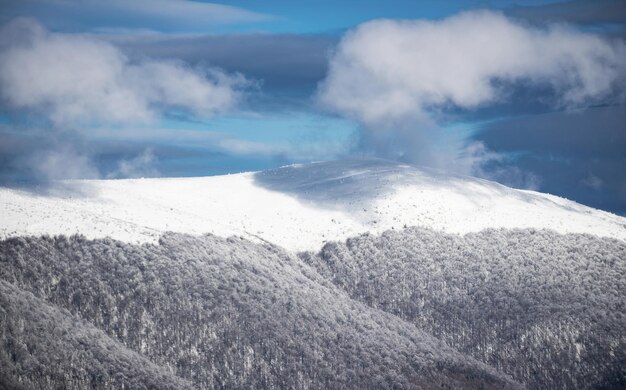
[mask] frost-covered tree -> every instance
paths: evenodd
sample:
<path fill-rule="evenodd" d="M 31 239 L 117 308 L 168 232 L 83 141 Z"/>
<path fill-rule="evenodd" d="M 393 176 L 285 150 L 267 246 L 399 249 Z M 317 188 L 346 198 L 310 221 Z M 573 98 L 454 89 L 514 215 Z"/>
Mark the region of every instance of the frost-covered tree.
<path fill-rule="evenodd" d="M 488 366 L 462 354 L 398 317 L 358 302 L 298 258 L 275 246 L 254 244 L 239 238 L 223 239 L 211 236 L 198 237 L 170 234 L 162 238 L 159 245 L 131 245 L 107 239 L 91 241 L 79 236 L 70 237 L 14 238 L 0 242 L 0 280 L 11 292 L 2 302 L 2 311 L 13 313 L 0 318 L 3 343 L 0 347 L 0 363 L 6 373 L 1 379 L 34 388 L 42 383 L 65 388 L 131 387 L 158 366 L 167 379 L 198 388 L 269 388 L 515 388 L 517 384 Z M 15 327 L 30 318 L 22 308 L 20 297 L 28 297 L 29 305 L 40 312 L 55 309 L 63 319 L 58 326 L 34 322 L 27 327 Z M 88 335 L 79 339 L 65 335 L 49 348 L 42 349 L 52 328 L 62 335 L 77 332 Z M 147 387 L 168 387 L 169 381 L 147 382 Z M 104 344 L 112 357 L 108 360 L 100 356 Z M 31 359 L 48 362 L 28 366 Z"/>
<path fill-rule="evenodd" d="M 444 234 L 426 229 L 410 228 L 403 231 L 389 231 L 378 237 L 366 234 L 340 243 L 328 243 L 318 254 L 304 253 L 301 258 L 354 298 L 373 308 L 381 309 L 413 323 L 458 349 L 509 374 L 533 388 L 624 388 L 626 382 L 626 242 L 577 234 L 563 235 L 544 230 L 489 230 L 464 236 Z"/>

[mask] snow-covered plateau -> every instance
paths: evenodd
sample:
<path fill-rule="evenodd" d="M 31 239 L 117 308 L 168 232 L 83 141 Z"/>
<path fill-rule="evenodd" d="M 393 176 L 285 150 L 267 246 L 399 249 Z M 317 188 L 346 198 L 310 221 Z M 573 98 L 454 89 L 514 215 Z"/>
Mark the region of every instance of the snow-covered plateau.
<path fill-rule="evenodd" d="M 468 233 L 490 228 L 546 228 L 561 233 L 583 233 L 626 240 L 626 218 L 588 207 L 559 197 L 532 191 L 512 189 L 496 183 L 471 177 L 445 175 L 435 171 L 378 159 L 361 158 L 348 160 L 288 166 L 267 171 L 208 177 L 111 180 L 78 180 L 57 182 L 45 187 L 25 189 L 0 188 L 0 238 L 25 235 L 82 234 L 89 238 L 109 237 L 131 243 L 156 242 L 163 233 L 169 231 L 199 235 L 209 233 L 224 237 L 235 235 L 258 241 L 268 241 L 292 251 L 317 250 L 327 241 L 341 240 L 366 232 L 376 233 L 408 226 L 418 226 L 451 233 Z"/>

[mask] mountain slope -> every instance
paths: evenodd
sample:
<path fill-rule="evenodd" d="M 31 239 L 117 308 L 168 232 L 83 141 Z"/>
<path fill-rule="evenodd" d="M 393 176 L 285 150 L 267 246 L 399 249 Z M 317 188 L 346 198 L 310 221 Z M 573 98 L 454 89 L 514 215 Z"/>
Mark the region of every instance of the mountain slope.
<path fill-rule="evenodd" d="M 127 242 L 155 242 L 164 231 L 198 234 L 211 233 L 224 237 L 239 235 L 255 241 L 269 241 L 292 251 L 317 250 L 328 240 L 344 239 L 366 232 L 380 233 L 386 230 L 408 226 L 419 226 L 452 233 L 476 232 L 488 228 L 547 228 L 563 233 L 585 233 L 626 240 L 626 219 L 553 196 L 530 191 L 515 190 L 492 182 L 468 177 L 448 176 L 432 171 L 378 159 L 354 159 L 292 166 L 262 172 L 199 178 L 75 181 L 56 183 L 52 188 L 24 190 L 0 188 L 0 237 L 49 234 L 83 234 L 90 238 L 110 237 Z"/>
<path fill-rule="evenodd" d="M 75 387 L 91 381 L 108 387 L 136 383 L 156 369 L 166 375 L 155 387 L 255 388 L 517 388 L 519 381 L 532 388 L 621 388 L 625 382 L 625 342 L 626 219 L 553 196 L 511 189 L 485 180 L 454 176 L 377 159 L 355 159 L 278 168 L 263 172 L 202 178 L 62 182 L 38 191 L 0 188 L 0 236 L 13 237 L 0 241 L 0 321 L 3 367 L 1 386 L 55 384 Z M 88 236 L 34 237 L 28 235 L 77 233 Z M 57 362 L 58 373 L 36 362 Z M 111 359 L 99 358 L 103 347 L 111 352 Z M 76 352 L 83 365 L 70 365 Z M 48 333 L 61 335 L 57 341 L 45 339 Z M 59 317 L 57 329 L 46 319 Z"/>
<path fill-rule="evenodd" d="M 352 238 L 343 243 L 327 243 L 318 254 L 301 254 L 302 258 L 353 298 L 369 305 L 396 315 L 431 333 L 452 346 L 508 374 L 532 388 L 624 388 L 626 379 L 626 241 L 576 234 L 563 235 L 543 230 L 488 230 L 463 236 L 445 234 L 421 228 L 410 228 L 402 231 L 389 231 L 378 237 L 367 235 Z"/>
<path fill-rule="evenodd" d="M 0 344 L 0 389 L 65 388 L 80 388 L 189 389 L 193 388 L 190 383 L 174 376 L 166 369 L 158 366 L 136 352 L 132 351 L 87 322 L 74 317 L 66 310 L 58 308 L 0 279 L 0 333 L 2 337 Z"/>
<path fill-rule="evenodd" d="M 91 241 L 80 237 L 13 238 L 0 242 L 0 280 L 37 296 L 29 301 L 35 314 L 49 310 L 36 305 L 55 306 L 68 311 L 106 333 L 109 337 L 159 366 L 168 367 L 173 374 L 199 388 L 481 388 L 485 389 L 518 388 L 518 384 L 489 367 L 458 352 L 407 322 L 397 317 L 355 301 L 300 260 L 275 246 L 255 244 L 240 238 L 195 237 L 169 233 L 156 245 L 138 246 L 108 239 Z M 23 338 L 34 340 L 32 354 L 42 360 L 57 360 L 71 354 L 76 345 L 68 344 L 69 350 L 60 345 L 60 350 L 38 347 L 45 345 L 46 327 L 31 326 L 25 329 Z M 2 311 L 12 313 L 11 318 L 0 316 L 0 329 L 11 328 L 11 324 L 31 320 L 30 309 L 19 311 L 14 297 L 23 297 L 25 292 L 0 300 Z M 25 383 L 32 377 L 18 370 L 21 374 L 2 379 Z M 87 358 L 86 363 L 106 364 L 99 360 Z M 61 323 L 61 330 L 72 331 L 72 326 Z M 119 361 L 116 350 L 111 350 L 112 360 Z M 81 387 L 65 381 L 66 387 Z"/>

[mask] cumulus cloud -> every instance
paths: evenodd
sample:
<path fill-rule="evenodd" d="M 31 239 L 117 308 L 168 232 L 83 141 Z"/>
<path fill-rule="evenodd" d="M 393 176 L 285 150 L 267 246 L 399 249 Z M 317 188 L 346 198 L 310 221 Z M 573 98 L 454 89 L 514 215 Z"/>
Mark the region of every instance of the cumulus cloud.
<path fill-rule="evenodd" d="M 321 85 L 320 97 L 322 102 L 332 108 L 367 122 L 408 115 L 417 115 L 452 106 L 470 109 L 497 102 L 506 97 L 507 86 L 517 82 L 523 82 L 550 87 L 560 98 L 560 103 L 576 105 L 605 97 L 612 93 L 618 80 L 623 81 L 626 49 L 622 42 L 610 42 L 599 37 L 558 26 L 542 29 L 533 28 L 514 22 L 500 14 L 488 11 L 463 13 L 440 21 L 403 21 L 381 20 L 365 23 L 346 35 L 331 58 L 328 77 Z"/>
<path fill-rule="evenodd" d="M 109 123 L 143 123 L 153 121 L 163 114 L 174 111 L 180 111 L 203 117 L 208 117 L 233 108 L 240 99 L 242 89 L 248 85 L 243 77 L 228 75 L 216 69 L 193 69 L 178 62 L 163 60 L 145 60 L 132 62 L 112 44 L 84 35 L 51 33 L 31 19 L 18 19 L 0 30 L 0 88 L 5 110 L 26 110 L 31 114 L 36 113 L 56 126 L 73 126 Z"/>
<path fill-rule="evenodd" d="M 441 148 L 442 144 L 462 144 L 462 137 L 442 132 L 439 124 L 444 115 L 453 110 L 474 110 L 503 103 L 515 88 L 522 86 L 536 89 L 535 96 L 559 107 L 575 107 L 614 99 L 623 86 L 626 60 L 626 47 L 622 41 L 613 41 L 558 25 L 541 28 L 528 26 L 491 11 L 473 11 L 459 14 L 439 21 L 406 21 L 378 20 L 362 24 L 346 34 L 331 56 L 327 78 L 319 86 L 319 101 L 326 108 L 359 121 L 364 127 L 363 141 L 374 149 L 383 148 L 386 154 L 396 153 L 414 161 L 456 170 L 470 169 L 481 155 L 488 159 L 499 158 L 476 147 L 464 148 L 465 157 L 450 147 Z"/>

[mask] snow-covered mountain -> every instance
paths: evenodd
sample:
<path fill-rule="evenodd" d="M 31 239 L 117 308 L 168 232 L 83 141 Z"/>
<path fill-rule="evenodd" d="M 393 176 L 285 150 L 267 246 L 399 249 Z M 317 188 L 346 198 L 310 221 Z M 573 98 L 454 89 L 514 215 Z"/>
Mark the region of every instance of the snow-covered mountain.
<path fill-rule="evenodd" d="M 23 190 L 0 188 L 0 237 L 51 234 L 82 234 L 89 238 L 111 237 L 126 242 L 155 242 L 166 231 L 194 234 L 212 233 L 224 237 L 235 235 L 258 241 L 269 241 L 292 251 L 317 250 L 327 241 L 344 239 L 366 232 L 378 233 L 408 226 L 419 226 L 450 233 L 476 232 L 488 228 L 546 228 L 561 233 L 583 233 L 626 240 L 626 218 L 590 208 L 562 198 L 537 192 L 512 189 L 493 182 L 469 177 L 445 175 L 435 171 L 378 159 L 364 158 L 290 166 L 261 172 L 208 177 L 113 180 L 66 181 L 44 188 Z"/>
<path fill-rule="evenodd" d="M 625 388 L 626 219 L 554 196 L 509 188 L 489 181 L 441 173 L 377 159 L 354 159 L 278 168 L 262 172 L 200 178 L 67 181 L 36 189 L 0 189 L 0 370 L 0 389 L 7 388 L 352 388 L 466 388 L 470 389 L 535 388 Z"/>

